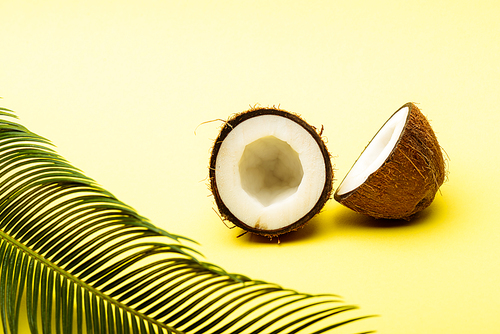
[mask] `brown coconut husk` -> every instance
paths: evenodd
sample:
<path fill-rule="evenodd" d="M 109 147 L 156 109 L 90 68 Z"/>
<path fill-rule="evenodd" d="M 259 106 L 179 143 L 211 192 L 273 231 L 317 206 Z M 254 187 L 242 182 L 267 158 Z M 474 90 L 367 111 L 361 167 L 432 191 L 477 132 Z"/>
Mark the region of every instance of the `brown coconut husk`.
<path fill-rule="evenodd" d="M 251 108 L 250 110 L 236 114 L 225 122 L 215 142 L 211 153 L 209 174 L 210 182 L 210 188 L 213 195 L 221 217 L 224 221 L 228 221 L 247 232 L 272 238 L 301 228 L 318 213 L 319 213 L 326 203 L 331 197 L 333 189 L 333 178 L 334 174 L 330 154 L 321 136 L 323 129 L 318 133 L 317 129 L 309 124 L 298 115 L 278 108 Z M 252 227 L 247 225 L 232 213 L 230 209 L 226 206 L 219 193 L 215 176 L 217 155 L 224 140 L 237 125 L 251 118 L 262 115 L 275 115 L 287 118 L 295 122 L 304 128 L 314 139 L 317 143 L 322 153 L 326 170 L 326 178 L 324 187 L 320 197 L 314 207 L 306 214 L 295 222 L 282 228 L 269 230 L 265 229 Z"/>
<path fill-rule="evenodd" d="M 445 180 L 445 162 L 442 151 L 435 134 L 426 118 L 414 103 L 408 103 L 399 108 L 409 107 L 409 113 L 406 123 L 399 140 L 386 160 L 379 169 L 369 176 L 366 181 L 353 191 L 340 195 L 335 193 L 334 198 L 343 205 L 357 212 L 377 218 L 394 219 L 410 219 L 417 213 L 429 206 L 434 199 L 436 193 Z"/>

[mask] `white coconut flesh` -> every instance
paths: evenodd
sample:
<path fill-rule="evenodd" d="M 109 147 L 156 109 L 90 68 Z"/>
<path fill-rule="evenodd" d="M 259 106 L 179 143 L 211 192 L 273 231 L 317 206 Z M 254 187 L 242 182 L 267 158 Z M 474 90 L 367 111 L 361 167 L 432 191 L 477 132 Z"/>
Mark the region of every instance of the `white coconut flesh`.
<path fill-rule="evenodd" d="M 350 170 L 337 190 L 338 196 L 354 190 L 364 183 L 371 174 L 378 170 L 387 159 L 393 150 L 399 139 L 402 133 L 406 123 L 409 111 L 409 107 L 404 107 L 395 113 L 384 125 L 374 137 Z"/>
<path fill-rule="evenodd" d="M 295 122 L 282 116 L 270 115 L 262 115 L 247 119 L 234 127 L 221 144 L 216 160 L 215 178 L 219 194 L 226 207 L 243 223 L 253 228 L 265 230 L 280 229 L 296 222 L 312 209 L 320 198 L 326 182 L 326 169 L 323 155 L 315 139 L 301 126 Z"/>

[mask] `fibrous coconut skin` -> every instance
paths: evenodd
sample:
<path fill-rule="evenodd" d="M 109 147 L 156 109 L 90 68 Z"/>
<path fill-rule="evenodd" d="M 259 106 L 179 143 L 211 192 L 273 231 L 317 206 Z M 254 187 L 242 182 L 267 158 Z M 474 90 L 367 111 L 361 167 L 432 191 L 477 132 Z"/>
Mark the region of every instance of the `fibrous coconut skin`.
<path fill-rule="evenodd" d="M 348 174 L 335 193 L 334 198 L 343 205 L 357 212 L 376 218 L 409 220 L 417 213 L 429 206 L 432 202 L 437 191 L 444 181 L 445 177 L 445 163 L 442 151 L 435 134 L 426 118 L 413 103 L 407 103 L 400 108 L 391 118 L 404 108 L 409 111 L 403 128 L 398 140 L 389 155 L 378 169 L 367 177 L 363 183 L 353 190 L 343 193 L 339 191 L 349 175 Z M 359 161 L 367 149 L 364 150 L 358 161 Z"/>
<path fill-rule="evenodd" d="M 213 146 L 210 161 L 210 186 L 221 217 L 248 232 L 269 237 L 275 237 L 295 230 L 301 227 L 321 210 L 332 194 L 333 170 L 328 150 L 319 133 L 298 115 L 276 108 L 254 108 L 235 115 L 225 122 Z M 254 197 L 256 184 L 263 181 L 253 177 L 256 168 L 263 168 L 262 165 L 267 165 L 265 172 L 259 172 L 260 178 L 269 179 L 279 186 L 282 178 L 287 180 L 286 190 L 279 193 L 270 187 L 266 195 Z M 249 142 L 245 142 L 247 136 L 233 134 L 255 121 L 257 125 L 259 120 L 266 120 L 261 126 L 270 128 L 270 132 L 259 138 L 254 138 Z M 222 183 L 222 172 L 234 175 L 234 186 L 243 188 L 242 196 L 224 196 L 218 181 Z M 252 212 L 246 215 L 245 210 L 260 207 L 268 211 L 275 210 L 270 217 L 276 217 L 276 224 L 274 220 L 270 222 L 266 212 L 256 221 L 249 222 L 247 216 L 252 216 Z M 230 156 L 234 151 L 227 152 L 231 144 L 227 143 L 228 139 L 241 142 L 242 148 L 235 146 L 235 158 L 219 157 L 220 152 Z M 307 184 L 315 177 L 319 177 L 321 184 L 314 184 L 312 193 L 302 200 L 295 198 L 303 193 L 308 195 Z M 281 129 L 273 129 L 271 124 L 282 124 L 295 130 L 284 136 L 288 132 Z M 306 147 L 297 147 L 297 137 L 309 137 Z M 298 216 L 293 217 L 297 208 L 303 206 L 305 211 Z M 270 161 L 260 161 L 259 155 L 271 155 Z M 272 158 L 273 152 L 280 152 L 276 159 Z M 278 229 L 269 226 L 282 224 Z M 298 204 L 290 206 L 286 201 Z M 234 159 L 239 160 L 239 164 L 235 164 Z"/>

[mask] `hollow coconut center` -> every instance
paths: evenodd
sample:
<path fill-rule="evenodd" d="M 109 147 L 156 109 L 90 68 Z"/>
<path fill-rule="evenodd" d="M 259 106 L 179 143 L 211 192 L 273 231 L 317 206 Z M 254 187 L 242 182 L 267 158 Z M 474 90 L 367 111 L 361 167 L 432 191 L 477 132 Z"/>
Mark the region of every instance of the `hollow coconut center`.
<path fill-rule="evenodd" d="M 384 125 L 370 142 L 346 176 L 337 190 L 337 195 L 342 195 L 355 189 L 365 182 L 368 177 L 382 166 L 389 156 L 398 142 L 406 124 L 409 111 L 409 107 L 404 107 L 395 113 Z"/>
<path fill-rule="evenodd" d="M 257 200 L 264 206 L 268 206 L 290 196 L 296 192 L 302 180 L 304 172 L 297 152 L 287 143 L 273 136 L 266 136 L 251 143 L 246 146 L 239 162 L 239 170 L 242 188 L 251 196 Z"/>
<path fill-rule="evenodd" d="M 313 208 L 320 197 L 326 182 L 326 168 L 322 153 L 315 139 L 302 126 L 287 118 L 274 115 L 261 115 L 246 120 L 234 127 L 221 144 L 216 161 L 215 179 L 221 199 L 233 215 L 245 224 L 256 229 L 273 230 L 282 228 L 294 223 L 304 216 Z"/>

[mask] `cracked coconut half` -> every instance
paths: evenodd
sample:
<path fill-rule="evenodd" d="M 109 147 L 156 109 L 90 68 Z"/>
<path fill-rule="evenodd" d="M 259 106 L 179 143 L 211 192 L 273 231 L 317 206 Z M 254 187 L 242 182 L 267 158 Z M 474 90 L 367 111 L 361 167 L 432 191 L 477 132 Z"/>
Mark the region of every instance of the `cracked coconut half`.
<path fill-rule="evenodd" d="M 377 218 L 396 219 L 409 219 L 416 214 L 430 205 L 445 178 L 445 166 L 443 154 L 434 132 L 426 118 L 413 103 L 407 103 L 394 113 L 373 138 L 357 160 L 336 191 L 334 197 L 340 203 L 360 213 Z"/>
<path fill-rule="evenodd" d="M 322 139 L 315 129 L 297 115 L 279 109 L 269 108 L 260 108 L 247 111 L 236 115 L 225 123 L 212 149 L 210 165 L 210 175 L 211 189 L 222 218 L 230 221 L 235 225 L 249 232 L 270 237 L 280 235 L 298 229 L 319 212 L 331 195 L 333 174 L 330 156 Z"/>

